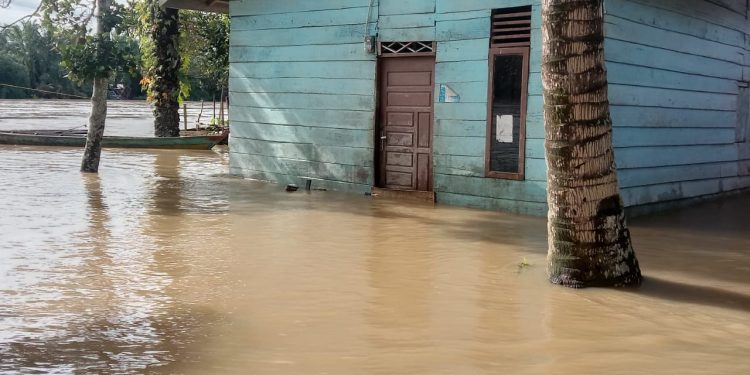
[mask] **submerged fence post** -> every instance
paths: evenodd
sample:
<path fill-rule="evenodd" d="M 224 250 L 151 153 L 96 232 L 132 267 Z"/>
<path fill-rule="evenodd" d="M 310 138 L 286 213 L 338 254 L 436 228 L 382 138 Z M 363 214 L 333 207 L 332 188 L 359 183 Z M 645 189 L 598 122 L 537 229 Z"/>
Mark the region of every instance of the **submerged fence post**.
<path fill-rule="evenodd" d="M 220 118 L 219 123 L 222 128 L 224 125 L 224 91 L 222 87 L 220 98 L 220 110 L 219 114 Z"/>
<path fill-rule="evenodd" d="M 196 122 L 196 129 L 198 128 L 200 123 L 203 111 L 204 105 L 204 101 L 202 98 L 201 103 L 200 112 L 199 112 L 197 121 Z"/>

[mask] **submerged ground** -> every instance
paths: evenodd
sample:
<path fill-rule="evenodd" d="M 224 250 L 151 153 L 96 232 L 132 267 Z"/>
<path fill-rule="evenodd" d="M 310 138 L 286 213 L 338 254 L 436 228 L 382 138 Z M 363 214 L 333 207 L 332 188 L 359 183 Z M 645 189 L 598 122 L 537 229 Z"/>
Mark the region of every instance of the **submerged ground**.
<path fill-rule="evenodd" d="M 739 196 L 632 222 L 632 233 L 646 281 L 641 290 L 569 290 L 547 284 L 544 274 L 546 231 L 544 219 L 465 209 L 408 205 L 331 192 L 285 193 L 279 187 L 227 177 L 225 155 L 211 152 L 105 151 L 100 175 L 82 175 L 77 171 L 81 151 L 0 145 L 0 372 L 52 372 L 302 374 L 408 373 L 497 374 L 643 373 L 648 374 L 750 374 L 750 195 Z"/>

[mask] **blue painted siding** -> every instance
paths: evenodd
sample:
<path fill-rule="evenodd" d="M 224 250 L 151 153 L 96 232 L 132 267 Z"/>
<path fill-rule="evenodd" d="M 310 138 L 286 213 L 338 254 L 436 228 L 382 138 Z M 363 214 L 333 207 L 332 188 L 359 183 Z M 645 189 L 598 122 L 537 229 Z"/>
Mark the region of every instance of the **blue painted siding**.
<path fill-rule="evenodd" d="M 708 195 L 750 186 L 749 170 L 740 168 L 748 160 L 740 154 L 744 145 L 736 140 L 739 106 L 750 104 L 738 102 L 738 81 L 748 80 L 746 34 L 748 30 L 745 0 L 704 1 L 700 0 L 606 0 L 606 58 L 608 64 L 616 156 L 624 202 L 630 206 Z"/>
<path fill-rule="evenodd" d="M 431 41 L 435 40 L 435 0 L 380 0 L 378 14 L 379 12 L 378 27 L 379 39 L 384 42 L 395 41 Z"/>
<path fill-rule="evenodd" d="M 374 142 L 376 99 L 376 57 L 364 52 L 362 42 L 366 33 L 378 33 L 380 41 L 437 41 L 436 83 L 448 85 L 461 96 L 461 103 L 435 103 L 434 144 L 434 189 L 440 202 L 538 215 L 546 213 L 546 171 L 542 106 L 540 0 L 375 0 L 370 23 L 365 26 L 370 0 L 239 0 L 230 2 L 232 20 L 230 82 L 232 127 L 230 165 L 233 174 L 284 183 L 300 183 L 303 178 L 313 179 L 316 187 L 357 192 L 369 191 L 374 182 Z M 616 153 L 624 200 L 628 206 L 699 196 L 750 186 L 750 143 L 740 133 L 738 110 L 749 105 L 750 94 L 741 97 L 737 82 L 750 80 L 750 42 L 745 0 L 606 0 L 606 57 L 608 66 Z M 490 23 L 491 9 L 531 5 L 533 10 L 527 121 L 525 181 L 484 178 Z"/>
<path fill-rule="evenodd" d="M 232 17 L 230 64 L 231 125 L 230 156 L 230 173 L 282 183 L 301 183 L 303 179 L 313 179 L 314 187 L 357 192 L 368 192 L 373 183 L 375 84 L 375 57 L 364 52 L 363 41 L 370 0 L 321 0 L 300 2 L 296 0 L 240 0 L 230 2 L 230 13 Z M 374 21 L 378 16 L 376 6 L 371 16 Z"/>
<path fill-rule="evenodd" d="M 476 207 L 500 209 L 525 214 L 542 215 L 546 213 L 546 182 L 543 140 L 544 136 L 543 125 L 540 67 L 541 51 L 541 15 L 538 0 L 515 1 L 504 0 L 464 1 L 436 0 L 436 25 L 437 54 L 436 81 L 440 84 L 446 84 L 460 95 L 462 103 L 436 103 L 435 112 L 434 160 L 435 190 L 439 202 Z M 485 178 L 484 173 L 488 90 L 488 57 L 491 11 L 496 8 L 521 6 L 532 5 L 532 39 L 530 55 L 529 95 L 527 109 L 526 180 L 520 181 Z"/>

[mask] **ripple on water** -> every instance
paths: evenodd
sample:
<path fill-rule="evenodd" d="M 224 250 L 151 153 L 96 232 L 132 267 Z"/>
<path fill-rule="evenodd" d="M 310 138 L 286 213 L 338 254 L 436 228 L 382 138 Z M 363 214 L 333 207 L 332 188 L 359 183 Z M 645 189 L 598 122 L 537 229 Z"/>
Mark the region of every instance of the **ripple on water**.
<path fill-rule="evenodd" d="M 78 173 L 80 150 L 0 146 L 0 206 L 4 211 L 0 218 L 0 372 L 85 373 L 382 373 L 628 373 L 635 369 L 645 373 L 750 373 L 746 342 L 750 334 L 750 233 L 750 200 L 747 196 L 633 222 L 632 232 L 647 281 L 639 291 L 561 289 L 548 284 L 545 278 L 545 220 L 475 210 L 402 204 L 331 192 L 285 193 L 279 187 L 226 177 L 226 156 L 208 152 L 105 151 L 99 176 Z"/>
<path fill-rule="evenodd" d="M 180 160 L 186 154 L 173 152 L 105 151 L 99 176 L 82 174 L 76 170 L 80 159 L 80 150 L 1 146 L 0 155 L 4 161 L 0 183 L 0 205 L 5 209 L 0 221 L 0 272 L 3 276 L 0 282 L 0 373 L 11 370 L 65 372 L 72 368 L 82 371 L 108 371 L 137 373 L 148 367 L 168 363 L 175 355 L 167 346 L 180 344 L 181 325 L 190 324 L 191 316 L 172 316 L 175 303 L 167 292 L 173 276 L 158 267 L 160 232 L 150 230 L 151 215 L 163 209 L 172 210 L 206 184 L 191 182 L 192 176 L 176 181 L 181 163 L 195 170 L 209 169 L 205 174 L 225 172 L 225 165 L 217 154 L 203 153 Z M 156 204 L 156 196 L 170 195 Z M 190 208 L 199 213 L 201 206 L 194 204 Z"/>

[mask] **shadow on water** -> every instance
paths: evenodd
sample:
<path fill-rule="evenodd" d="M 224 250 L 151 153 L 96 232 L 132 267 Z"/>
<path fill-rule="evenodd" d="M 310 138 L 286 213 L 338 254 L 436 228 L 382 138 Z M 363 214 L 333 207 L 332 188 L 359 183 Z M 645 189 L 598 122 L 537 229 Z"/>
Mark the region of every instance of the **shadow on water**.
<path fill-rule="evenodd" d="M 684 283 L 653 276 L 646 276 L 641 287 L 632 290 L 626 289 L 626 291 L 646 296 L 669 300 L 677 302 L 702 305 L 736 310 L 746 312 L 750 312 L 750 295 L 740 293 L 722 288 Z"/>
<path fill-rule="evenodd" d="M 750 267 L 750 195 L 742 194 L 642 218 L 633 219 L 631 225 L 634 240 L 645 275 L 644 283 L 640 288 L 628 291 L 638 294 L 670 301 L 750 312 L 750 295 L 732 289 L 732 285 L 748 287 Z M 543 219 L 499 213 L 477 211 L 472 213 L 474 217 L 460 221 L 440 218 L 440 207 L 433 209 L 416 206 L 414 210 L 407 212 L 396 210 L 387 203 L 381 204 L 376 203 L 370 215 L 387 219 L 407 219 L 439 228 L 454 237 L 469 241 L 482 241 L 519 247 L 523 252 L 543 256 L 547 250 L 545 223 Z M 672 277 L 675 275 L 694 275 L 691 282 L 683 282 L 687 277 Z"/>
<path fill-rule="evenodd" d="M 712 201 L 651 216 L 633 219 L 630 226 L 635 248 L 645 274 L 650 275 L 653 271 L 680 274 L 690 283 L 730 283 L 738 285 L 747 285 L 750 272 L 750 232 L 747 227 L 750 223 L 750 194 L 744 194 Z"/>
<path fill-rule="evenodd" d="M 634 219 L 633 222 L 640 226 L 644 226 L 652 229 L 667 230 L 672 230 L 697 236 L 702 235 L 721 238 L 738 238 L 749 239 L 746 232 L 750 221 L 750 192 L 746 192 L 723 198 L 711 200 L 694 205 Z"/>

